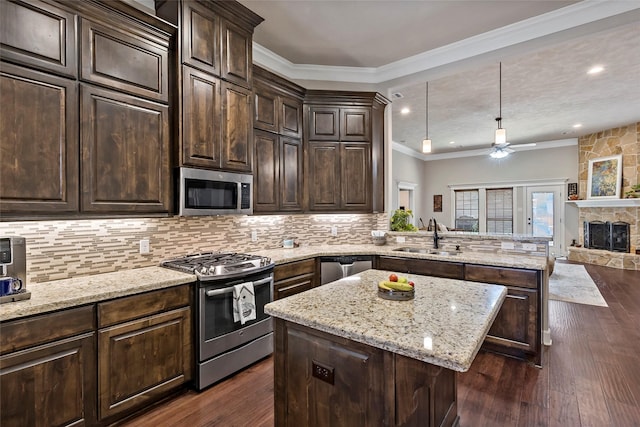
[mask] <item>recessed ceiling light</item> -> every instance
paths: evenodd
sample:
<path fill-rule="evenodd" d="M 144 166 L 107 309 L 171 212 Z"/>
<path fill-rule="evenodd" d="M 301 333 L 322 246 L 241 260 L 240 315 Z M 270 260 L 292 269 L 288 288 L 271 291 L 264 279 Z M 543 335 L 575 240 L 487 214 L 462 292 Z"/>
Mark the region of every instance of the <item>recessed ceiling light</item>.
<path fill-rule="evenodd" d="M 450 141 L 449 144 L 455 144 L 455 141 Z"/>
<path fill-rule="evenodd" d="M 401 114 L 405 115 L 409 113 L 410 111 L 411 110 L 407 107 L 405 107 L 401 109 Z"/>
<path fill-rule="evenodd" d="M 575 125 L 574 123 L 573 128 L 581 128 L 582 126 L 582 124 L 578 123 L 576 124 Z"/>
<path fill-rule="evenodd" d="M 600 65 L 595 65 L 597 66 L 593 66 L 590 70 L 589 68 L 588 74 L 597 74 L 603 71 L 604 69 L 604 67 Z"/>

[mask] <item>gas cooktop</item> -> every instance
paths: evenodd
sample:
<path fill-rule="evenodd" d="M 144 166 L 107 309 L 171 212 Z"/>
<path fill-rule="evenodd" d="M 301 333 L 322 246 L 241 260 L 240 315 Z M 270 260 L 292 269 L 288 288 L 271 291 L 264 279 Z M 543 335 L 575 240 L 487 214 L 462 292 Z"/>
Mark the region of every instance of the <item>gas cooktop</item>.
<path fill-rule="evenodd" d="M 196 275 L 200 281 L 240 277 L 255 273 L 272 268 L 274 264 L 270 258 L 257 255 L 235 253 L 206 252 L 202 253 L 191 254 L 178 258 L 163 261 L 160 265 L 164 267 L 185 272 Z"/>

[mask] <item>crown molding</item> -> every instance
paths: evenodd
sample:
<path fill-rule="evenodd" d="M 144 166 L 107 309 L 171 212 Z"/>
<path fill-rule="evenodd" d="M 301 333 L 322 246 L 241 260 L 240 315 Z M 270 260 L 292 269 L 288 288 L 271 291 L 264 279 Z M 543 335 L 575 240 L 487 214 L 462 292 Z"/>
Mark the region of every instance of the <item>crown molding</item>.
<path fill-rule="evenodd" d="M 487 156 L 490 150 L 487 148 L 460 151 L 437 154 L 424 154 L 416 151 L 402 144 L 396 142 L 392 142 L 392 149 L 415 158 L 425 161 L 430 161 L 451 159 L 468 157 Z M 535 146 L 531 146 L 518 148 L 518 152 L 525 151 L 547 149 L 578 145 L 578 138 L 570 138 L 572 139 L 555 140 L 551 141 L 537 142 Z M 517 143 L 513 145 L 517 147 Z"/>
<path fill-rule="evenodd" d="M 378 84 L 466 59 L 526 42 L 563 31 L 640 9 L 640 2 L 631 1 L 585 0 L 557 10 L 521 21 L 444 46 L 377 67 L 356 67 L 328 66 L 308 64 L 296 64 L 274 53 L 257 43 L 253 42 L 253 59 L 255 63 L 293 80 L 314 80 Z"/>

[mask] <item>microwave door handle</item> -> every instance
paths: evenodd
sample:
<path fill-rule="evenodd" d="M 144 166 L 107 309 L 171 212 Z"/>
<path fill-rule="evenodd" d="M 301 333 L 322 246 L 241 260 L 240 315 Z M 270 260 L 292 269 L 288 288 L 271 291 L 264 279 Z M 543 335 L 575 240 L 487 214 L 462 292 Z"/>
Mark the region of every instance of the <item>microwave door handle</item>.
<path fill-rule="evenodd" d="M 227 293 L 233 292 L 234 287 L 228 287 L 226 288 L 210 290 L 206 291 L 205 294 L 210 297 L 220 295 Z M 271 282 L 272 281 L 271 277 L 263 279 L 253 282 L 254 287 L 263 285 Z"/>

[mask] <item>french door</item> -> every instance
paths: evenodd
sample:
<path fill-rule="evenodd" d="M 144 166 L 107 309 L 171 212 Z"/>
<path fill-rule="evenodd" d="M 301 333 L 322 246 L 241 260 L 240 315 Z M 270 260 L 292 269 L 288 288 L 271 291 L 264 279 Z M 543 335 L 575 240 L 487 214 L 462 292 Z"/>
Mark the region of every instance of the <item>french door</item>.
<path fill-rule="evenodd" d="M 563 189 L 563 185 L 549 185 L 547 186 L 534 186 L 526 188 L 527 211 L 526 226 L 527 233 L 536 236 L 549 237 L 552 239 L 549 243 L 549 254 L 557 257 L 566 255 L 564 237 L 564 224 L 562 220 L 564 216 Z"/>

